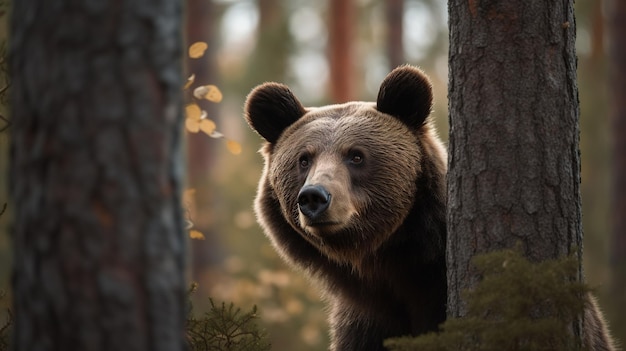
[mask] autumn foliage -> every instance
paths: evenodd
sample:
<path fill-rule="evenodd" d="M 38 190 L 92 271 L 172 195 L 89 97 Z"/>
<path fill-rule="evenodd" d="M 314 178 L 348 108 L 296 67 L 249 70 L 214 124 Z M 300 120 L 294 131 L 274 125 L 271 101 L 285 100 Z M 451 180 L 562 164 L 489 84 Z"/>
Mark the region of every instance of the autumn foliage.
<path fill-rule="evenodd" d="M 216 103 L 222 102 L 223 95 L 217 86 L 213 85 L 202 85 L 194 88 L 190 97 L 191 101 L 185 107 L 185 125 L 187 132 L 194 133 L 202 132 L 212 138 L 224 138 L 225 140 L 227 149 L 233 154 L 237 155 L 241 153 L 242 149 L 240 144 L 235 141 L 226 138 L 223 134 L 216 130 L 216 124 L 208 115 L 206 111 L 201 109 L 195 100 L 207 100 Z M 190 58 L 195 59 L 201 58 L 204 54 L 208 46 L 205 42 L 196 42 L 189 47 L 188 53 Z M 195 76 L 193 73 L 187 80 L 183 90 L 189 90 L 193 85 L 195 81 Z"/>

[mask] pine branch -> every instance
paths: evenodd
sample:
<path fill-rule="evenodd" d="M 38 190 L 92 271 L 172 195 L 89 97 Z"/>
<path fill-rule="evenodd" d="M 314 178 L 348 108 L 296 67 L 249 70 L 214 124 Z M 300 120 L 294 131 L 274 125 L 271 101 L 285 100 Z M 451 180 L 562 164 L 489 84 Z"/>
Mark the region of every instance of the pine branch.
<path fill-rule="evenodd" d="M 572 279 L 577 273 L 577 259 L 573 256 L 537 263 L 530 262 L 521 254 L 520 250 L 503 250 L 477 256 L 472 262 L 482 277 L 482 281 L 464 295 L 468 308 L 467 315 L 463 318 L 448 319 L 441 327 L 441 332 L 413 338 L 409 337 L 390 339 L 384 343 L 392 351 L 414 350 L 414 349 L 435 351 L 448 350 L 471 350 L 480 351 L 503 350 L 575 350 L 577 343 L 569 329 L 577 317 L 583 313 L 587 303 L 584 297 L 590 291 L 585 285 Z"/>
<path fill-rule="evenodd" d="M 262 351 L 270 349 L 270 345 L 266 340 L 266 333 L 260 330 L 255 322 L 258 318 L 256 305 L 248 312 L 244 312 L 232 303 L 227 304 L 223 302 L 217 305 L 213 299 L 209 299 L 210 305 L 210 309 L 200 318 L 196 318 L 192 316 L 192 310 L 191 301 L 189 311 L 190 316 L 187 321 L 187 340 L 192 351 L 206 351 L 210 350 L 223 351 Z M 189 294 L 194 293 L 198 285 L 192 285 Z"/>

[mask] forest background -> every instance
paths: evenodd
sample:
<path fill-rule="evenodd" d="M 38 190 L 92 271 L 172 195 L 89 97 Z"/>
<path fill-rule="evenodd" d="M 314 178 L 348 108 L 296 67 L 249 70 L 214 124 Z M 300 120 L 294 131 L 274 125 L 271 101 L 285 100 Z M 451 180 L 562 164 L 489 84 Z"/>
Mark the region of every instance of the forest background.
<path fill-rule="evenodd" d="M 326 313 L 317 290 L 298 273 L 290 270 L 277 256 L 255 221 L 252 204 L 262 164 L 258 150 L 262 140 L 248 128 L 242 116 L 242 105 L 246 95 L 254 86 L 266 81 L 279 81 L 290 85 L 305 105 L 312 106 L 352 100 L 374 100 L 382 78 L 394 67 L 403 63 L 418 65 L 431 76 L 435 97 L 434 116 L 442 138 L 447 141 L 448 127 L 447 101 L 448 63 L 448 35 L 446 2 L 435 0 L 282 1 L 278 0 L 187 0 L 187 45 L 200 41 L 208 44 L 208 49 L 201 57 L 187 60 L 187 75 L 195 74 L 195 84 L 215 84 L 223 94 L 222 102 L 199 101 L 225 138 L 210 138 L 204 134 L 187 134 L 188 189 L 196 190 L 185 201 L 194 229 L 203 234 L 203 239 L 191 240 L 189 280 L 199 282 L 199 290 L 194 296 L 195 314 L 208 308 L 208 296 L 220 301 L 232 302 L 246 309 L 256 304 L 259 308 L 261 326 L 267 330 L 273 349 L 325 350 L 328 343 Z M 581 0 L 576 2 L 578 71 L 578 79 L 581 110 L 581 145 L 585 275 L 598 296 L 618 340 L 626 340 L 626 326 L 612 323 L 620 314 L 608 293 L 611 274 L 610 255 L 611 229 L 611 165 L 610 100 L 607 61 L 607 1 Z M 9 291 L 11 252 L 10 245 L 11 203 L 0 218 L 0 290 Z M 7 199 L 8 122 L 0 121 L 0 213 Z M 1 17 L 0 40 L 6 38 L 6 15 Z M 238 142 L 242 151 L 236 154 L 225 140 Z M 0 307 L 6 306 L 10 300 L 9 295 L 0 301 Z M 2 106 L 1 115 L 7 116 L 7 106 Z M 0 323 L 6 318 L 2 307 Z"/>

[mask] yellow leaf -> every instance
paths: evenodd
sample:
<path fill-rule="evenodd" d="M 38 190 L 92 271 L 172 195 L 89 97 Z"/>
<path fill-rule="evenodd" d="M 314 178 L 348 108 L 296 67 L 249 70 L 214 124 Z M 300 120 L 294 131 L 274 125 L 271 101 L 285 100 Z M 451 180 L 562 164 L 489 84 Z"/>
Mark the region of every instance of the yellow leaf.
<path fill-rule="evenodd" d="M 189 57 L 192 58 L 199 58 L 203 56 L 208 47 L 208 45 L 204 42 L 196 42 L 189 47 Z"/>
<path fill-rule="evenodd" d="M 222 100 L 223 96 L 221 92 L 217 86 L 213 85 L 207 85 L 203 86 L 197 87 L 194 91 L 193 95 L 198 99 L 205 99 L 213 102 L 218 103 Z"/>
<path fill-rule="evenodd" d="M 227 140 L 226 142 L 226 146 L 229 151 L 233 154 L 235 155 L 239 155 L 242 151 L 242 148 L 240 144 L 236 142 L 231 140 Z"/>
<path fill-rule="evenodd" d="M 192 74 L 187 80 L 187 81 L 183 88 L 184 90 L 187 89 L 194 83 L 195 79 L 195 74 Z"/>
<path fill-rule="evenodd" d="M 216 125 L 212 120 L 208 119 L 203 119 L 200 121 L 200 125 L 199 128 L 205 133 L 210 136 L 215 130 L 216 129 Z"/>
<path fill-rule="evenodd" d="M 195 230 L 190 230 L 189 233 L 190 238 L 193 239 L 201 240 L 205 240 L 205 238 L 204 234 L 199 231 Z"/>
<path fill-rule="evenodd" d="M 197 133 L 200 129 L 200 122 L 191 118 L 187 118 L 185 121 L 185 125 L 187 130 L 192 133 Z"/>
<path fill-rule="evenodd" d="M 186 118 L 198 121 L 200 120 L 202 116 L 202 112 L 200 108 L 197 104 L 193 103 L 192 104 L 188 104 L 185 108 Z"/>
<path fill-rule="evenodd" d="M 197 189 L 191 188 L 186 190 L 183 193 L 183 202 L 186 203 L 192 201 L 194 196 L 195 196 L 196 190 Z"/>

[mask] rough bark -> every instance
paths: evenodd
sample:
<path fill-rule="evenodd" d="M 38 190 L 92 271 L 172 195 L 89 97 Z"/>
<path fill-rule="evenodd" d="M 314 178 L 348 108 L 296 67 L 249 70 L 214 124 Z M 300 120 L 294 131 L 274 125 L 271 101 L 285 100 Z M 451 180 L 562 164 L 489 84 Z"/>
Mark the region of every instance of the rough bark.
<path fill-rule="evenodd" d="M 355 20 L 355 8 L 353 0 L 338 0 L 329 2 L 329 53 L 330 75 L 330 84 L 331 100 L 335 103 L 342 103 L 355 100 L 354 72 L 353 45 L 355 40 L 354 36 Z"/>
<path fill-rule="evenodd" d="M 559 257 L 569 253 L 574 248 L 580 257 L 582 248 L 581 205 L 579 191 L 580 181 L 579 132 L 578 121 L 579 115 L 576 73 L 574 9 L 572 0 L 546 1 L 539 0 L 513 1 L 450 0 L 449 6 L 450 43 L 449 68 L 450 153 L 448 180 L 448 312 L 451 317 L 463 316 L 465 311 L 460 292 L 471 287 L 478 279 L 469 262 L 474 255 L 515 245 L 520 241 L 527 257 L 537 261 Z"/>
<path fill-rule="evenodd" d="M 19 0 L 13 2 L 10 46 L 12 86 L 11 192 L 15 213 L 13 290 L 15 313 L 14 350 L 184 350 L 185 299 L 183 218 L 180 201 L 183 170 L 181 148 L 181 6 L 179 1 L 78 1 Z"/>
<path fill-rule="evenodd" d="M 610 261 L 612 277 L 611 282 L 611 293 L 614 315 L 613 327 L 615 331 L 626 331 L 626 318 L 623 313 L 626 309 L 626 194 L 626 148 L 626 5 L 623 1 L 615 0 L 610 2 L 608 24 L 610 36 L 610 76 L 611 108 L 613 172 L 612 209 L 611 208 L 612 226 Z"/>

